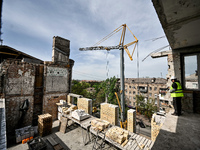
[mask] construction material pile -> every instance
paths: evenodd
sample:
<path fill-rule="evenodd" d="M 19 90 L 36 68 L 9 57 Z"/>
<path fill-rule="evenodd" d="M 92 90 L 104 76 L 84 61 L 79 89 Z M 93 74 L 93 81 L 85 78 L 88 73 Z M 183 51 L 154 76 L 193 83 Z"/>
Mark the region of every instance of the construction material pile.
<path fill-rule="evenodd" d="M 76 105 L 72 105 L 69 107 L 62 107 L 62 113 L 67 114 L 69 114 L 73 111 L 77 109 L 78 109 Z"/>
<path fill-rule="evenodd" d="M 38 118 L 38 131 L 40 136 L 45 136 L 51 133 L 52 127 L 52 115 L 51 115 L 47 113 L 48 114 L 39 115 Z"/>
<path fill-rule="evenodd" d="M 102 131 L 103 130 L 107 128 L 110 124 L 109 122 L 104 120 L 99 119 L 95 119 L 91 121 L 91 126 L 96 130 Z"/>
<path fill-rule="evenodd" d="M 16 143 L 22 142 L 22 140 L 29 138 L 30 140 L 30 136 L 32 139 L 34 136 L 34 131 L 33 127 L 29 126 L 28 126 L 18 129 L 15 130 L 16 139 Z"/>
<path fill-rule="evenodd" d="M 90 117 L 90 115 L 84 112 L 86 111 L 83 110 L 74 110 L 72 113 L 72 117 L 80 121 Z"/>
<path fill-rule="evenodd" d="M 120 144 L 123 144 L 124 146 L 123 142 L 125 142 L 125 145 L 127 143 L 128 139 L 128 131 L 118 127 L 112 127 L 114 128 L 110 128 L 106 133 L 106 137 L 107 137 Z"/>

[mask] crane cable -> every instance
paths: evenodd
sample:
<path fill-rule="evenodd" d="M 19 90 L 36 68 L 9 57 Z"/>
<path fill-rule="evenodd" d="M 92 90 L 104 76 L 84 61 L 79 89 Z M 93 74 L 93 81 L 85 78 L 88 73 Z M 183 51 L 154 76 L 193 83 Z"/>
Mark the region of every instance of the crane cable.
<path fill-rule="evenodd" d="M 106 78 L 107 76 L 106 80 L 109 80 L 109 61 L 108 57 L 109 53 L 109 50 L 107 50 L 106 55 Z M 108 102 L 108 98 L 109 92 L 108 93 L 110 86 L 109 88 L 109 84 L 108 82 L 106 86 L 107 90 L 106 97 L 106 102 Z"/>

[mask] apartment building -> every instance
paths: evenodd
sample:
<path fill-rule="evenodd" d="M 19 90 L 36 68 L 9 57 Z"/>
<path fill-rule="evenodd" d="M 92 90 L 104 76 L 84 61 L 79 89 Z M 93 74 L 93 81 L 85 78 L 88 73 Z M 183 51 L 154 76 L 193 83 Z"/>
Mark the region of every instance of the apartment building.
<path fill-rule="evenodd" d="M 145 97 L 145 101 L 146 101 L 151 98 L 154 99 L 155 99 L 155 105 L 157 105 L 159 101 L 159 95 L 165 95 L 167 87 L 166 86 L 167 80 L 162 78 L 126 78 L 125 81 L 125 101 L 127 105 L 128 106 L 135 107 L 136 105 L 136 95 L 141 95 Z M 168 103 L 168 101 L 164 101 L 164 103 Z"/>

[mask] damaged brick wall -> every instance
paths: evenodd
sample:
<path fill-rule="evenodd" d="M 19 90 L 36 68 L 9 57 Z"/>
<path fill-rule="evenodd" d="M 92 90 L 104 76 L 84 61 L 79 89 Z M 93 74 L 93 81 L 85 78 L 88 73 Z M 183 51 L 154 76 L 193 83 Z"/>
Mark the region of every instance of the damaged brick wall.
<path fill-rule="evenodd" d="M 21 127 L 32 124 L 33 112 L 33 103 L 34 99 L 33 97 L 34 93 L 35 73 L 35 69 L 34 65 L 26 63 L 23 63 L 18 60 L 8 60 L 4 63 L 3 68 L 2 67 L 5 77 L 5 79 L 4 84 L 5 82 L 4 90 L 5 90 L 4 94 L 6 101 L 6 121 L 7 129 L 9 129 L 8 132 L 12 132 L 15 128 Z M 24 118 L 20 125 L 18 125 L 18 121 L 19 121 L 22 114 L 20 110 L 19 112 L 20 107 L 27 98 L 29 102 L 29 107 L 27 113 L 26 113 Z"/>
<path fill-rule="evenodd" d="M 12 59 L 6 58 L 0 65 L 0 82 L 1 86 L 0 91 L 0 96 L 6 98 L 6 114 L 7 128 L 9 131 L 14 133 L 14 129 L 18 128 L 18 122 L 22 114 L 19 110 L 21 105 L 23 104 L 24 100 L 28 99 L 29 103 L 29 108 L 22 123 L 22 126 L 33 125 L 37 125 L 37 116 L 43 113 L 49 113 L 53 116 L 53 120 L 57 119 L 57 108 L 56 103 L 62 99 L 67 100 L 66 96 L 70 91 L 72 75 L 72 68 L 74 64 L 73 60 L 69 59 L 69 55 L 70 51 L 69 46 L 69 40 L 64 39 L 59 37 L 54 37 L 53 48 L 53 52 L 55 51 L 57 52 L 53 53 L 52 62 L 46 62 L 43 64 L 35 64 L 24 62 L 22 62 L 22 59 Z"/>
<path fill-rule="evenodd" d="M 53 120 L 57 119 L 57 108 L 56 103 L 58 103 L 60 99 L 67 100 L 67 94 L 70 93 L 71 82 L 72 74 L 72 68 L 74 64 L 74 60 L 69 59 L 70 51 L 70 41 L 66 39 L 56 36 L 57 37 L 53 37 L 53 43 L 52 58 L 52 62 L 44 62 L 44 85 L 43 106 L 43 113 L 49 113 L 53 116 L 52 117 Z"/>
<path fill-rule="evenodd" d="M 57 105 L 56 104 L 57 102 L 58 104 L 60 100 L 66 100 L 67 94 L 63 93 L 58 94 L 54 93 L 52 94 L 48 94 L 44 95 L 43 104 L 43 114 L 48 113 L 52 115 L 52 119 L 55 120 L 57 119 L 58 109 Z"/>
<path fill-rule="evenodd" d="M 66 100 L 66 97 L 69 92 L 69 82 L 68 78 L 69 78 L 68 68 L 66 68 L 62 66 L 53 64 L 50 62 L 45 62 L 44 69 L 44 86 L 43 105 L 43 113 L 49 113 L 52 115 L 52 119 L 55 120 L 57 117 L 57 108 L 56 103 L 58 103 L 60 99 Z"/>

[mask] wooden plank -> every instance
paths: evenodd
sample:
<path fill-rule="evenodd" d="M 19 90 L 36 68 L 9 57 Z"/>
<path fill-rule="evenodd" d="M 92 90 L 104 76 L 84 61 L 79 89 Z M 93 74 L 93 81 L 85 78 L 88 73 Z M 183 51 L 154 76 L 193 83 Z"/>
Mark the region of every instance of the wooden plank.
<path fill-rule="evenodd" d="M 134 143 L 135 142 L 134 139 L 136 138 L 137 134 L 133 134 L 129 139 L 129 141 L 124 148 L 124 149 L 128 149 L 127 150 L 131 148 L 131 147 Z"/>
<path fill-rule="evenodd" d="M 58 144 L 52 137 L 48 137 L 47 139 L 49 143 L 53 146 L 57 145 Z"/>
<path fill-rule="evenodd" d="M 142 142 L 146 140 L 146 138 L 141 136 L 141 139 L 138 143 L 140 146 L 144 143 Z M 140 150 L 139 146 L 134 150 Z"/>
<path fill-rule="evenodd" d="M 143 137 L 139 135 L 140 136 L 137 141 L 138 144 L 137 145 L 135 148 L 135 150 L 139 150 L 140 148 L 139 147 L 140 143 L 143 138 Z"/>
<path fill-rule="evenodd" d="M 62 117 L 61 120 L 60 132 L 65 133 L 68 123 L 68 118 Z"/>
<path fill-rule="evenodd" d="M 149 147 L 151 149 L 153 147 L 154 143 L 153 140 L 151 144 Z"/>
<path fill-rule="evenodd" d="M 146 147 L 147 142 L 148 144 L 148 139 L 146 138 L 144 142 L 143 143 Z"/>
<path fill-rule="evenodd" d="M 147 138 L 147 142 L 144 149 L 150 148 L 149 147 L 152 141 L 148 139 Z"/>
<path fill-rule="evenodd" d="M 58 145 L 53 146 L 54 150 L 64 150 L 64 149 L 60 144 L 56 144 Z"/>
<path fill-rule="evenodd" d="M 135 140 L 134 139 L 133 145 L 132 143 L 130 150 L 131 148 L 131 150 L 136 148 L 137 146 L 137 144 Z M 137 140 L 137 142 L 140 137 L 138 134 L 135 138 Z"/>

